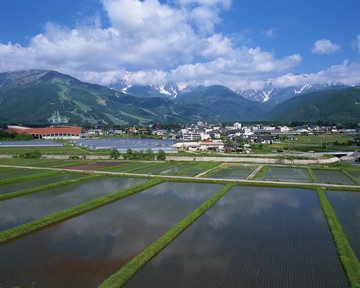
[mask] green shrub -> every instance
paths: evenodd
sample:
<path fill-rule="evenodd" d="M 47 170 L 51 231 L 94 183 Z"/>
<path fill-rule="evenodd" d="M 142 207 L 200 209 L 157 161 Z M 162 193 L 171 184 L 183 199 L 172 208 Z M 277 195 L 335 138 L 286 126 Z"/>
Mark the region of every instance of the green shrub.
<path fill-rule="evenodd" d="M 20 154 L 20 157 L 25 158 L 33 158 L 38 159 L 42 157 L 41 152 L 37 149 L 34 150 L 30 152 L 27 152 Z"/>
<path fill-rule="evenodd" d="M 113 148 L 110 153 L 110 158 L 113 159 L 118 159 L 120 156 L 120 152 L 115 148 Z"/>
<path fill-rule="evenodd" d="M 160 149 L 157 154 L 157 160 L 161 161 L 165 161 L 166 160 L 166 156 L 165 152 L 161 149 Z"/>
<path fill-rule="evenodd" d="M 76 160 L 80 159 L 80 157 L 76 155 L 70 155 L 68 159 L 72 160 Z"/>

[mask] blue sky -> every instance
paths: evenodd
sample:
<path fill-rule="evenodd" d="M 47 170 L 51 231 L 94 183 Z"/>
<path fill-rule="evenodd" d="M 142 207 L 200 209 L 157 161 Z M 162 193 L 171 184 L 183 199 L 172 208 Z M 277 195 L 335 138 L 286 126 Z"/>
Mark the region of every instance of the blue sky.
<path fill-rule="evenodd" d="M 234 89 L 261 89 L 269 79 L 275 87 L 339 81 L 351 85 L 360 84 L 360 19 L 358 15 L 360 4 L 358 0 L 277 1 L 253 0 L 236 1 L 226 0 L 84 0 L 51 0 L 4 0 L 0 7 L 0 72 L 28 69 L 53 69 L 76 77 L 81 80 L 105 85 L 124 79 L 132 84 L 162 84 L 172 80 L 187 85 L 204 85 L 221 84 Z"/>

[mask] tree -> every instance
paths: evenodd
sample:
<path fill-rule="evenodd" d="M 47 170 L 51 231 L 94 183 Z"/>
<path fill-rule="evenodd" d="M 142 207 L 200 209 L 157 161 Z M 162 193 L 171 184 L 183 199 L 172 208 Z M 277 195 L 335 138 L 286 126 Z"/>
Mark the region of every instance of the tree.
<path fill-rule="evenodd" d="M 132 159 L 133 153 L 132 149 L 130 148 L 128 148 L 124 156 L 124 159 L 130 159 L 128 160 Z"/>
<path fill-rule="evenodd" d="M 144 160 L 151 161 L 155 159 L 155 155 L 153 151 L 151 150 L 153 149 L 148 148 L 150 149 L 147 149 L 144 155 Z"/>
<path fill-rule="evenodd" d="M 161 161 L 165 161 L 166 160 L 166 156 L 165 152 L 161 149 L 160 149 L 157 154 L 157 160 Z"/>
<path fill-rule="evenodd" d="M 115 148 L 113 148 L 110 153 L 110 158 L 113 159 L 118 159 L 120 156 L 120 152 Z"/>

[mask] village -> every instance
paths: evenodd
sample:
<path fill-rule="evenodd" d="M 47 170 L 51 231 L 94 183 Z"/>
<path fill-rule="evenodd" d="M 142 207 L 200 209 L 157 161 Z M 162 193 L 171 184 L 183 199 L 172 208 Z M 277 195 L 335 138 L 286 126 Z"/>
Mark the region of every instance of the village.
<path fill-rule="evenodd" d="M 171 140 L 171 144 L 174 151 L 205 152 L 231 153 L 231 152 L 248 154 L 252 153 L 254 147 L 260 148 L 264 145 L 272 145 L 272 152 L 283 152 L 284 146 L 276 146 L 276 144 L 287 143 L 289 147 L 284 147 L 290 149 L 290 142 L 296 141 L 299 136 L 318 136 L 319 140 L 326 151 L 331 145 L 338 144 L 338 139 L 334 144 L 333 138 L 337 135 L 343 139 L 347 136 L 352 137 L 347 140 L 347 146 L 357 146 L 360 140 L 358 136 L 360 129 L 350 128 L 338 128 L 335 126 L 329 126 L 307 125 L 294 127 L 286 126 L 274 126 L 259 124 L 244 125 L 244 124 L 237 122 L 227 125 L 208 124 L 208 122 L 197 122 L 197 123 L 175 127 L 158 124 L 143 126 L 122 127 L 122 129 L 115 129 L 111 127 L 99 127 L 95 128 L 71 126 L 53 126 L 41 128 L 33 128 L 21 126 L 15 126 L 9 125 L 5 131 L 9 133 L 16 133 L 20 134 L 25 133 L 32 135 L 34 139 L 53 140 L 64 140 L 126 137 L 127 138 L 149 138 Z"/>

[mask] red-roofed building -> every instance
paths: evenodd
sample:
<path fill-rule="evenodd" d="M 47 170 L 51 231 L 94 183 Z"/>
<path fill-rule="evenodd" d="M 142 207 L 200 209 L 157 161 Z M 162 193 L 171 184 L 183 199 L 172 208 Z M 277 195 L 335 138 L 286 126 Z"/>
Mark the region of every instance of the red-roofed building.
<path fill-rule="evenodd" d="M 12 133 L 16 133 L 20 134 L 25 133 L 33 135 L 35 139 L 78 139 L 81 137 L 82 127 L 68 126 L 57 126 L 42 128 L 33 128 L 14 126 L 8 126 L 8 128 L 5 132 Z"/>

